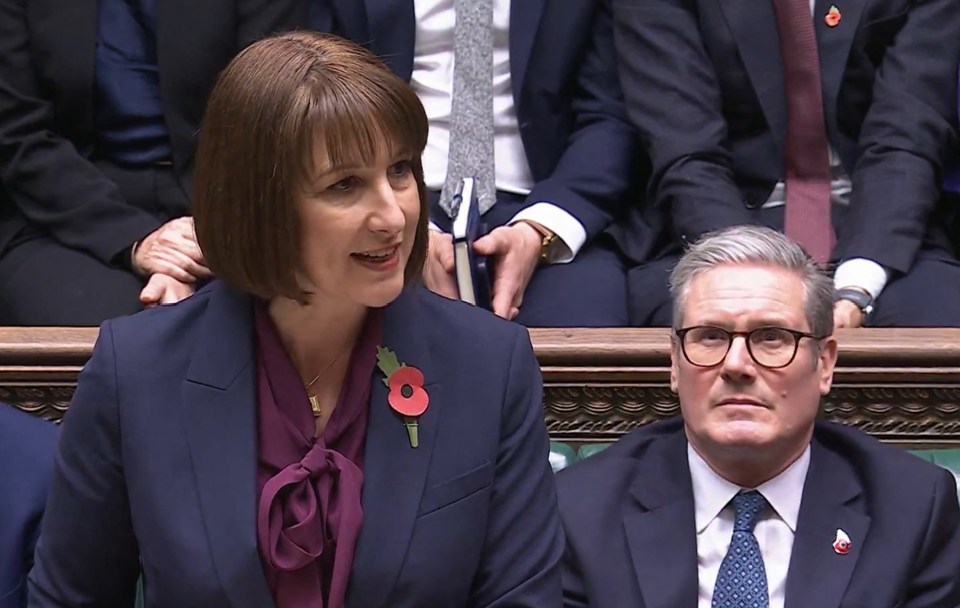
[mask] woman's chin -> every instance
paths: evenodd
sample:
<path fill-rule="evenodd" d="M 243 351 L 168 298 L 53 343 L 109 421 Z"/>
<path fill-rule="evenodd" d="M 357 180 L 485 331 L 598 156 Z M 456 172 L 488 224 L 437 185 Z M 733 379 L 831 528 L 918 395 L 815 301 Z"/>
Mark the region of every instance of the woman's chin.
<path fill-rule="evenodd" d="M 381 308 L 387 306 L 399 297 L 402 292 L 404 285 L 403 277 L 402 276 L 397 280 L 386 281 L 366 291 L 360 299 L 363 304 L 371 308 Z"/>

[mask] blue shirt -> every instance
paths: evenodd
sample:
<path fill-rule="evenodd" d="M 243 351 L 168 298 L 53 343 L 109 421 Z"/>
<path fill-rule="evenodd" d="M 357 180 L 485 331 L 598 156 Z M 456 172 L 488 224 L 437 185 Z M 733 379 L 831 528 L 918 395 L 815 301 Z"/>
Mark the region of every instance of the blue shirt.
<path fill-rule="evenodd" d="M 98 42 L 96 52 L 96 123 L 98 135 L 98 157 L 126 166 L 147 166 L 170 159 L 172 151 L 162 105 L 157 58 L 156 31 L 156 0 L 100 0 L 98 6 Z"/>

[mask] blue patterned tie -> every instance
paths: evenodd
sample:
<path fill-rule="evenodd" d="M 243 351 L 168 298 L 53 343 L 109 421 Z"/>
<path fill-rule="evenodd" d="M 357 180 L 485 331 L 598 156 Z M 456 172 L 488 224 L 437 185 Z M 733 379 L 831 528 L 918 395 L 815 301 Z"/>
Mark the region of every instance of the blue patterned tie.
<path fill-rule="evenodd" d="M 769 608 L 769 597 L 766 574 L 762 556 L 758 543 L 753 531 L 760 515 L 768 505 L 766 499 L 755 490 L 736 495 L 732 501 L 735 508 L 735 517 L 734 530 L 728 550 L 721 564 L 712 599 L 712 608 Z"/>

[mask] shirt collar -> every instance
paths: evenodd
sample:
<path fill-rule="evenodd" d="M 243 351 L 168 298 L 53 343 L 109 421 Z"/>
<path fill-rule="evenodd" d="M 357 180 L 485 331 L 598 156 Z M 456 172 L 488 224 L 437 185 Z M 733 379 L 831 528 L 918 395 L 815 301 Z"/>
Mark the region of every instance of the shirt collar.
<path fill-rule="evenodd" d="M 715 472 L 688 442 L 687 448 L 688 460 L 691 475 L 695 508 L 696 533 L 700 534 L 720 513 L 737 493 L 745 489 L 725 479 Z M 773 509 L 795 534 L 796 530 L 803 489 L 810 461 L 810 448 L 808 444 L 802 454 L 780 474 L 757 487 L 757 491 L 764 496 Z"/>

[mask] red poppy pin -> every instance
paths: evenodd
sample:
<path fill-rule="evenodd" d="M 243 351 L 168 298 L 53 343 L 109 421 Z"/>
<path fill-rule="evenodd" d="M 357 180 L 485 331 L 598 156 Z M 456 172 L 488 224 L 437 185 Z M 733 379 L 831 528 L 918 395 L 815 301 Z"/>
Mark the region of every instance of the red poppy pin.
<path fill-rule="evenodd" d="M 825 17 L 825 22 L 827 26 L 832 28 L 838 26 L 842 18 L 842 14 L 836 5 L 832 5 L 829 10 Z"/>
<path fill-rule="evenodd" d="M 393 410 L 403 417 L 412 449 L 418 447 L 418 417 L 426 411 L 429 403 L 429 396 L 423 387 L 424 381 L 423 373 L 417 368 L 400 363 L 394 351 L 378 345 L 377 350 L 377 366 L 385 376 L 384 383 L 389 388 L 388 403 Z"/>
<path fill-rule="evenodd" d="M 852 547 L 852 542 L 848 535 L 841 529 L 837 529 L 836 536 L 833 546 L 835 552 L 840 555 L 846 555 Z"/>

